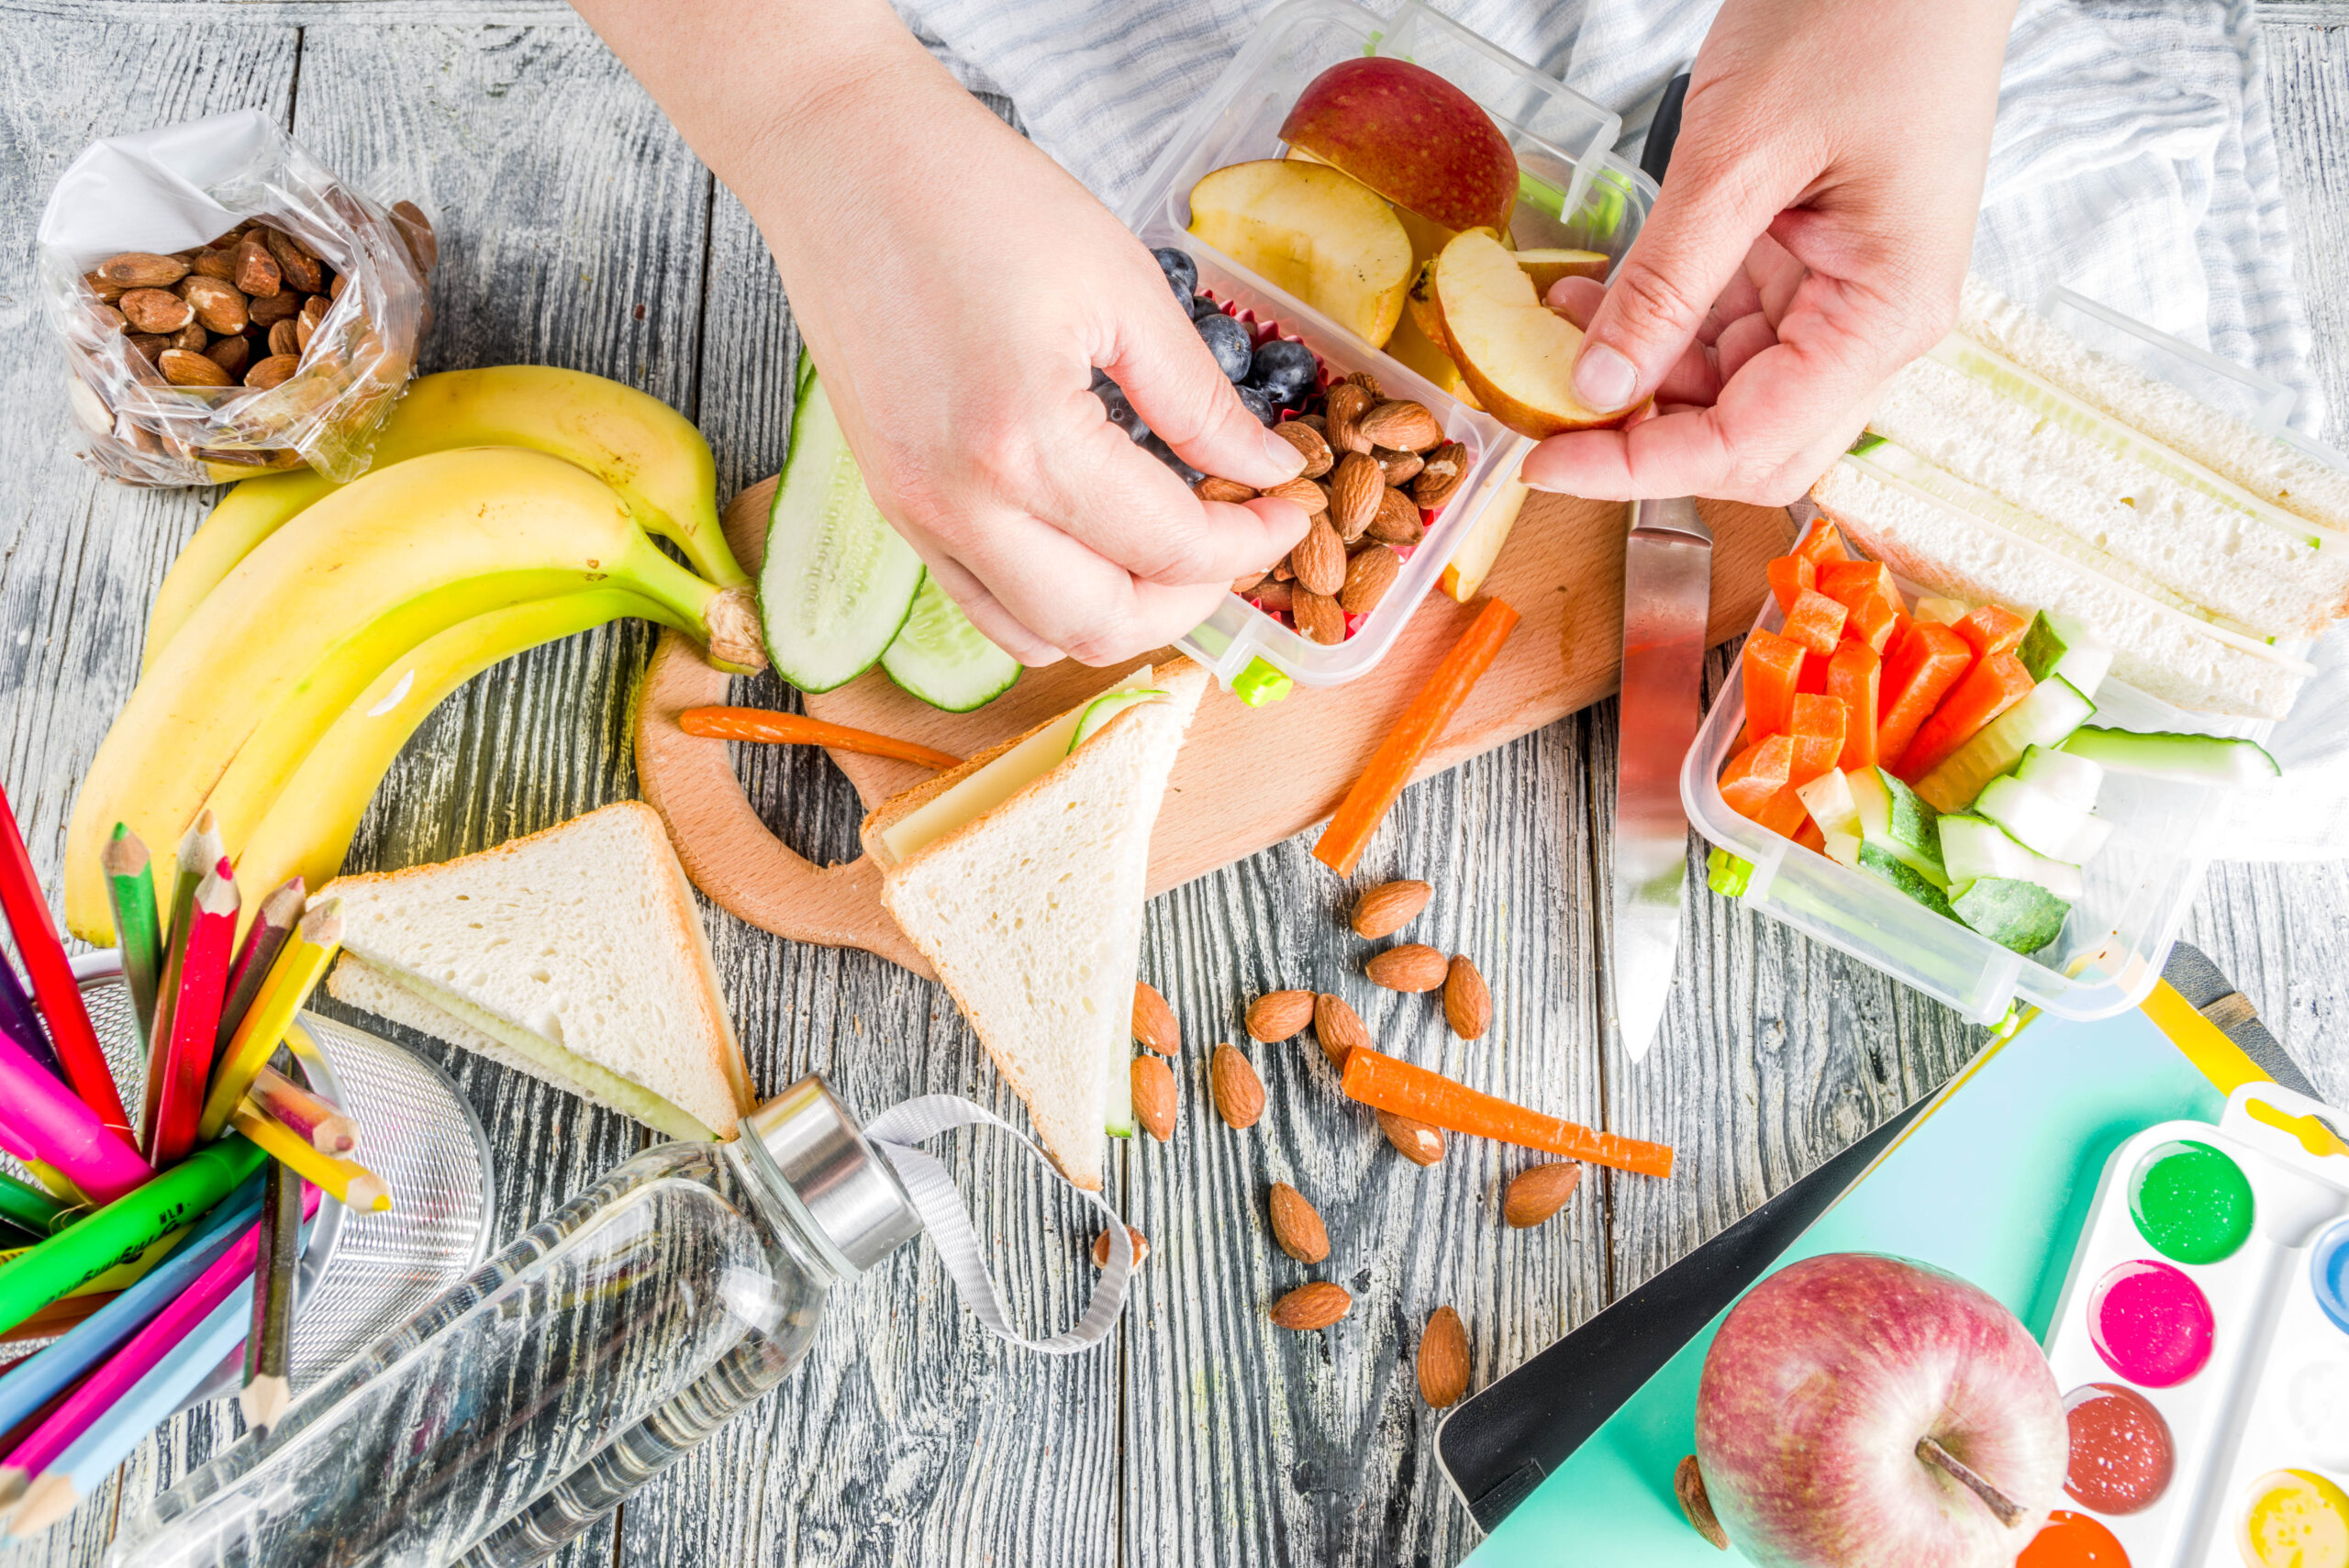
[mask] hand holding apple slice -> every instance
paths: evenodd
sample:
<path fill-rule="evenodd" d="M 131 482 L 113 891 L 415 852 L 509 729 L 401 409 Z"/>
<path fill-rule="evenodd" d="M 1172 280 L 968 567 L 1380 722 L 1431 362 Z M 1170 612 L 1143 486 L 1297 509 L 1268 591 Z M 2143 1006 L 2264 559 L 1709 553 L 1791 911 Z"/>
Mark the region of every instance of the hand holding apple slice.
<path fill-rule="evenodd" d="M 1543 305 L 1530 274 L 1489 232 L 1471 230 L 1456 236 L 1435 261 L 1434 296 L 1446 348 L 1479 402 L 1508 428 L 1538 439 L 1573 430 L 1618 426 L 1638 409 L 1592 410 L 1574 397 L 1569 384 L 1583 335 L 1581 329 Z"/>
<path fill-rule="evenodd" d="M 1362 183 L 1327 164 L 1297 160 L 1258 160 L 1225 166 L 1204 176 L 1191 188 L 1191 232 L 1376 346 L 1383 346 L 1399 320 L 1411 272 L 1411 241 L 1386 201 Z"/>

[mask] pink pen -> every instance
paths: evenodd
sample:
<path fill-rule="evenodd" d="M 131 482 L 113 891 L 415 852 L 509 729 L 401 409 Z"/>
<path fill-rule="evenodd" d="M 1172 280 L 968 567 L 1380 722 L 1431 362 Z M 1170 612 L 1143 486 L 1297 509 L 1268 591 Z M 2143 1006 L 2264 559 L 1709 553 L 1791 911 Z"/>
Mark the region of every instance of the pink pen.
<path fill-rule="evenodd" d="M 11 1041 L 0 1039 L 0 1118 L 6 1121 L 11 1140 L 25 1147 L 30 1157 L 56 1169 L 97 1205 L 108 1204 L 145 1184 L 155 1173 L 124 1137 L 108 1129 L 95 1112 Z"/>

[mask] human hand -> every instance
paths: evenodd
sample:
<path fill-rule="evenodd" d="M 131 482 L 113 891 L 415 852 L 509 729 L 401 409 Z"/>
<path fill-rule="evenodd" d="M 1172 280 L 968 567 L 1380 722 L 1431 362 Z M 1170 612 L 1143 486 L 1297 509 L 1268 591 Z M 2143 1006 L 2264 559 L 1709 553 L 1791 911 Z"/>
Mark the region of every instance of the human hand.
<path fill-rule="evenodd" d="M 1954 318 L 1976 219 L 2012 0 L 1727 0 L 1692 70 L 1679 137 L 1661 197 L 1609 287 L 1569 278 L 1552 288 L 1549 303 L 1588 328 L 1574 382 L 1576 395 L 1595 408 L 1618 409 L 1653 395 L 1657 412 L 1620 430 L 1578 431 L 1543 440 L 1523 462 L 1528 484 L 1601 499 L 1698 495 L 1780 506 L 1797 497 L 1858 434 L 1884 382 L 1943 335 Z"/>

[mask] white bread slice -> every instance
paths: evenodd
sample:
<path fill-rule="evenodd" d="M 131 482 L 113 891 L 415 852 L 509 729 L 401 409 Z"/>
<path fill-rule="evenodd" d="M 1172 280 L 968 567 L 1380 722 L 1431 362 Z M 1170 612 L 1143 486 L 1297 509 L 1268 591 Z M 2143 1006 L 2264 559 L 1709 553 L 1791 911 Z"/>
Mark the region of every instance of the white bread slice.
<path fill-rule="evenodd" d="M 2076 617 L 2105 637 L 2116 650 L 2112 675 L 2157 698 L 2187 709 L 2267 718 L 2283 717 L 2309 673 L 2309 667 L 2135 592 L 2074 560 L 1893 479 L 1878 478 L 1849 458 L 1836 462 L 1811 489 L 1811 498 L 1865 553 L 1932 593 L 1976 603 L 1995 602 L 2026 616 L 2040 608 Z"/>
<path fill-rule="evenodd" d="M 1969 276 L 1963 291 L 1958 330 L 2005 355 L 2112 417 L 2183 453 L 2278 506 L 2327 528 L 2349 531 L 2349 473 L 2330 466 L 2215 410 L 2182 389 L 2083 345 L 2038 314 Z"/>
<path fill-rule="evenodd" d="M 1209 680 L 1204 668 L 1177 660 L 1107 687 L 1155 686 L 1168 696 L 1127 708 L 1049 770 L 974 820 L 947 831 L 899 859 L 887 843 L 887 829 L 1030 737 L 1022 736 L 882 804 L 863 822 L 863 841 L 884 871 L 882 900 L 911 941 L 932 963 L 997 1067 L 1026 1104 L 1041 1140 L 1074 1184 L 1096 1192 L 1103 1185 L 1105 1120 L 1116 1080 L 1124 1081 L 1152 832 L 1178 750 Z M 1068 719 L 1065 714 L 1029 733 L 1031 737 Z"/>
<path fill-rule="evenodd" d="M 1901 370 L 1869 423 L 1869 429 L 2044 520 L 2204 609 L 2261 635 L 2291 639 L 2313 639 L 2349 602 L 2349 537 L 2321 536 L 2311 527 L 2295 535 L 2149 466 L 1930 355 Z"/>
<path fill-rule="evenodd" d="M 484 1035 L 502 1042 L 499 1059 L 625 1113 L 676 1139 L 730 1136 L 751 1102 L 746 1070 L 723 1002 L 692 893 L 656 813 L 640 802 L 623 802 L 471 856 L 397 872 L 339 878 L 324 891 L 342 899 L 345 954 L 329 986 L 331 995 L 470 1047 Z M 473 1038 L 456 1038 L 436 1024 L 445 1018 L 466 1025 Z"/>

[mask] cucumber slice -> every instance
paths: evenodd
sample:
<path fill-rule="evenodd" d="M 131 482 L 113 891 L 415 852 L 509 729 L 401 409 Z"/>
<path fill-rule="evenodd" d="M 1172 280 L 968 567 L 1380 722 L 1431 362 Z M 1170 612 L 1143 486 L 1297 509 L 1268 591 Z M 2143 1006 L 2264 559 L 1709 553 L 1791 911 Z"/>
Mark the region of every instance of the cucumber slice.
<path fill-rule="evenodd" d="M 2112 831 L 2110 823 L 2060 800 L 2041 788 L 2009 776 L 1994 779 L 1981 793 L 1976 810 L 2005 829 L 2022 845 L 2046 857 L 2073 865 L 2083 865 L 2101 849 Z"/>
<path fill-rule="evenodd" d="M 1954 626 L 1970 613 L 1969 606 L 1958 600 L 1936 596 L 1927 596 L 1919 598 L 1915 607 L 1913 618 L 1930 623 Z"/>
<path fill-rule="evenodd" d="M 1917 795 L 1939 811 L 1960 811 L 1971 806 L 1989 782 L 2013 767 L 2031 745 L 2055 746 L 2097 712 L 2094 704 L 2059 674 L 2042 680 L 2022 700 L 1990 722 L 1917 783 Z"/>
<path fill-rule="evenodd" d="M 1080 717 L 1067 749 L 1071 753 L 1121 713 L 1141 704 L 1166 697 L 1170 694 L 1159 688 L 1130 688 L 1103 695 L 1090 703 Z"/>
<path fill-rule="evenodd" d="M 1823 834 L 1840 830 L 1856 832 L 1858 828 L 1858 810 L 1849 779 L 1842 773 L 1831 771 L 1798 787 L 1797 794 L 1808 812 Z"/>
<path fill-rule="evenodd" d="M 2060 933 L 2070 906 L 2062 897 L 2028 880 L 1984 877 L 1963 890 L 1950 902 L 1954 915 L 1965 925 L 2014 951 L 2030 955 L 2054 940 Z"/>
<path fill-rule="evenodd" d="M 1938 889 L 1946 887 L 1949 879 L 1941 857 L 1936 811 L 1899 780 L 1878 766 L 1852 770 L 1846 776 L 1854 796 L 1863 846 L 1861 863 L 1871 868 L 1868 850 L 1900 862 Z"/>
<path fill-rule="evenodd" d="M 791 446 L 774 496 L 758 587 L 759 605 L 770 656 L 779 675 L 805 692 L 829 691 L 863 673 L 880 659 L 907 620 L 925 571 L 920 560 L 874 506 L 820 382 L 811 374 L 795 412 Z"/>
<path fill-rule="evenodd" d="M 1940 885 L 1876 842 L 1864 840 L 1859 851 L 1859 866 L 1887 882 L 1904 895 L 1945 917 L 1956 918 Z"/>
<path fill-rule="evenodd" d="M 2057 675 L 2070 682 L 2083 695 L 2092 698 L 2110 668 L 2114 656 L 2112 648 L 2085 625 L 2070 618 L 2042 611 L 2036 614 L 2018 650 L 2020 659 L 2035 682 L 2043 682 Z"/>
<path fill-rule="evenodd" d="M 1983 817 L 1954 813 L 1941 817 L 1940 828 L 1943 852 L 1953 892 L 1980 879 L 2022 880 L 2036 883 L 2060 897 L 2075 900 L 2082 895 L 2082 880 L 2077 868 L 2040 855 L 2014 840 L 1998 825 Z"/>
<path fill-rule="evenodd" d="M 999 649 L 976 629 L 936 580 L 925 574 L 903 627 L 880 657 L 883 669 L 900 688 L 934 707 L 952 712 L 966 712 L 980 707 L 1009 689 L 1023 671 L 1019 662 Z"/>
<path fill-rule="evenodd" d="M 2090 727 L 2077 731 L 2062 747 L 2065 754 L 2095 762 L 2108 771 L 2177 782 L 2244 788 L 2280 774 L 2280 767 L 2265 749 L 2247 740 L 2175 732 L 2139 732 Z"/>
<path fill-rule="evenodd" d="M 2084 811 L 2092 810 L 2103 782 L 2104 768 L 2088 758 L 2035 744 L 2027 749 L 2014 776 L 2048 793 L 2065 804 Z"/>

